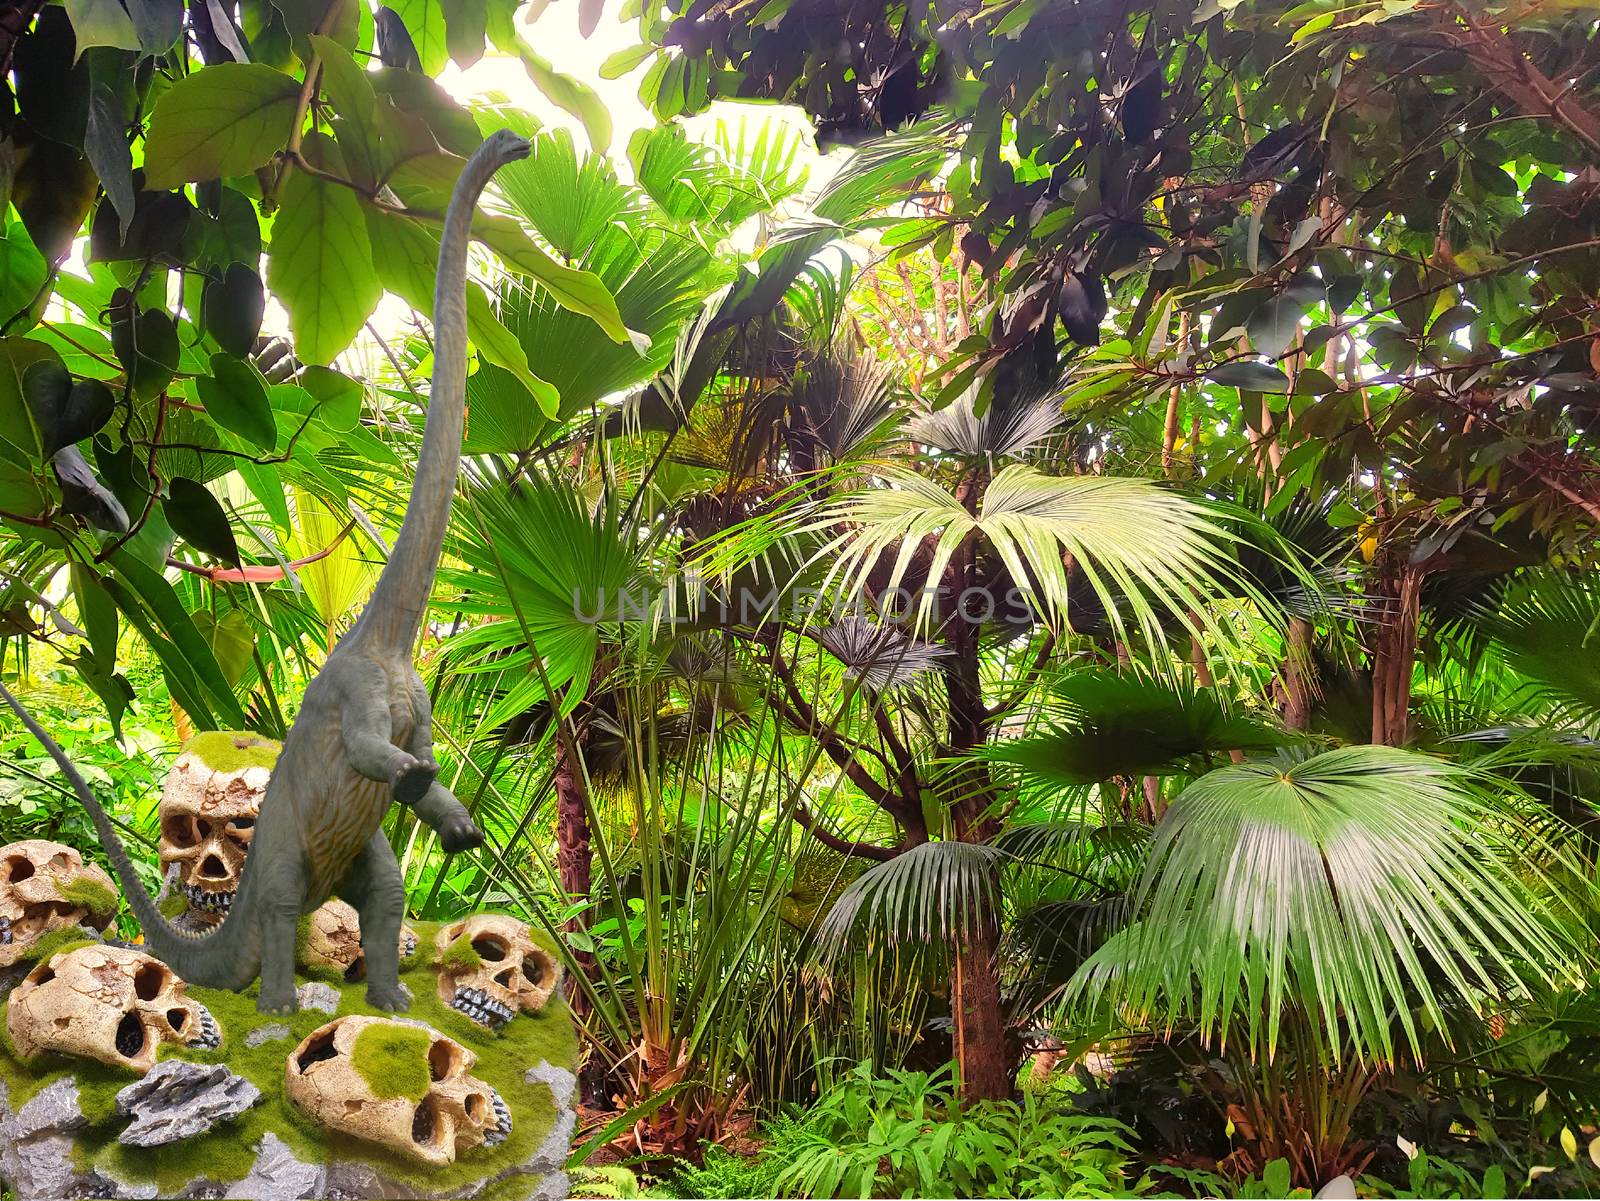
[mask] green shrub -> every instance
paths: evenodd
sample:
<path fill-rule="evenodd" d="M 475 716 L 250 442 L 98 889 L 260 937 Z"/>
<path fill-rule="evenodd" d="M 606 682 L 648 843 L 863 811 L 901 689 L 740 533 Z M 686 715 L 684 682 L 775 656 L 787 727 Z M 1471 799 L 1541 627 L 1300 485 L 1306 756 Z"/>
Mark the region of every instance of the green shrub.
<path fill-rule="evenodd" d="M 760 1162 L 778 1168 L 775 1177 L 760 1180 L 766 1195 L 807 1197 L 872 1196 L 1067 1198 L 1125 1195 L 1144 1185 L 1129 1183 L 1129 1129 L 1115 1120 L 1073 1112 L 1051 1098 L 1025 1097 L 1021 1103 L 1007 1101 L 960 1104 L 949 1067 L 932 1074 L 899 1070 L 877 1078 L 863 1062 L 795 1119 L 763 1152 Z"/>

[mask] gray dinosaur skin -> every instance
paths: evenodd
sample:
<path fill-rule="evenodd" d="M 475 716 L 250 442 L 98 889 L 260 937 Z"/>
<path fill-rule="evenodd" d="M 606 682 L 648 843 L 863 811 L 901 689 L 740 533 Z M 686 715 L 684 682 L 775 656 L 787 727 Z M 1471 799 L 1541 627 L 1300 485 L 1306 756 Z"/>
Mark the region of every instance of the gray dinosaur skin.
<path fill-rule="evenodd" d="M 145 934 L 145 948 L 191 984 L 242 991 L 260 974 L 259 1011 L 288 1014 L 297 1008 L 294 967 L 297 920 L 337 893 L 358 911 L 366 960 L 369 1004 L 388 1012 L 408 1009 L 410 996 L 398 979 L 399 930 L 405 906 L 403 878 L 380 824 L 392 798 L 411 806 L 419 819 L 437 831 L 446 852 L 478 846 L 484 837 L 459 801 L 436 779 L 430 699 L 412 664 L 412 652 L 438 565 L 458 471 L 464 420 L 466 356 L 465 271 L 471 219 L 481 192 L 500 166 L 529 155 L 527 140 L 501 129 L 487 138 L 464 168 L 452 195 L 441 241 L 435 297 L 435 365 L 429 411 L 411 499 L 391 555 L 365 611 L 310 682 L 263 799 L 236 900 L 220 927 L 201 937 L 177 930 L 162 917 L 140 881 L 109 819 L 62 750 L 1 684 L 0 693 L 61 767 L 90 816 Z"/>

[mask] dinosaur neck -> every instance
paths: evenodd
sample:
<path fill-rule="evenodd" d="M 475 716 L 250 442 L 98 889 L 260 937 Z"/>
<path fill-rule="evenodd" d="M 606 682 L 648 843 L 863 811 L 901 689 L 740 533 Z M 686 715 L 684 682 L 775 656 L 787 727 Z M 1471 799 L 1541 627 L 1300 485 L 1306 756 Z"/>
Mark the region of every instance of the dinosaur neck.
<path fill-rule="evenodd" d="M 427 418 L 416 474 L 402 526 L 383 572 L 353 635 L 370 649 L 409 655 L 429 600 L 442 549 L 460 462 L 464 420 L 466 361 L 465 279 L 470 226 L 479 195 L 504 160 L 487 141 L 467 164 L 457 182 L 448 209 L 440 246 L 434 301 L 434 365 Z"/>

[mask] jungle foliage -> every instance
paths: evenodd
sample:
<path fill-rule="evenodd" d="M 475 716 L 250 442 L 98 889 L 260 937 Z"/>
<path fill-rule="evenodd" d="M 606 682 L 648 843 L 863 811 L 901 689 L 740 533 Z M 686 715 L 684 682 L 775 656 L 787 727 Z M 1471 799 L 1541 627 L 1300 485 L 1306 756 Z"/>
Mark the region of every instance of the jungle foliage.
<path fill-rule="evenodd" d="M 421 653 L 448 782 L 490 836 L 482 851 L 450 857 L 402 810 L 389 819 L 419 919 L 508 906 L 563 940 L 584 1041 L 589 1187 L 628 1195 L 615 1158 L 692 1195 L 1095 1195 L 1136 1189 L 1277 1196 L 1348 1173 L 1370 1195 L 1591 1192 L 1600 1160 L 1595 870 L 1600 852 L 1596 402 L 1600 395 L 1600 33 L 1591 10 L 1556 0 L 1465 5 L 1398 0 L 890 0 L 578 5 L 583 35 L 619 15 L 633 37 L 603 73 L 636 76 L 655 123 L 623 139 L 588 85 L 555 69 L 513 3 L 82 3 L 14 5 L 0 163 L 12 211 L 0 251 L 0 662 L 68 735 L 133 829 L 150 831 L 160 761 L 190 729 L 284 730 L 302 684 L 358 609 L 398 521 L 424 412 L 435 231 L 452 179 L 485 130 L 509 124 L 534 141 L 479 218 L 465 472 Z M 7 730 L 0 833 L 40 828 L 93 845 L 35 751 Z M 464 108 L 431 77 L 488 52 L 514 55 L 581 137 L 497 102 Z M 399 334 L 370 321 L 384 293 L 416 314 Z M 260 336 L 269 301 L 287 317 L 288 341 Z"/>

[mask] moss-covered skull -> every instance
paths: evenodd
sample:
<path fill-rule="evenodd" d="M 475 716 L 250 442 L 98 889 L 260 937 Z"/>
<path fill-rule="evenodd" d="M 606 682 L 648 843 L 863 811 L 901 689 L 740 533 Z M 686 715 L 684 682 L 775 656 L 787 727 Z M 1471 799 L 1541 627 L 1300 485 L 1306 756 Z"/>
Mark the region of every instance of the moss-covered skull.
<path fill-rule="evenodd" d="M 533 1014 L 542 1008 L 560 983 L 563 969 L 555 957 L 534 941 L 527 926 L 511 917 L 482 913 L 442 927 L 437 934 L 435 946 L 439 956 L 438 991 L 440 999 L 487 1028 L 499 1028 L 520 1009 Z"/>
<path fill-rule="evenodd" d="M 511 1112 L 495 1089 L 469 1074 L 476 1057 L 462 1045 L 416 1022 L 348 1015 L 325 1024 L 307 1036 L 290 1055 L 285 1070 L 285 1095 L 301 1110 L 328 1129 L 382 1145 L 417 1162 L 436 1165 L 452 1163 L 459 1154 L 479 1145 L 500 1143 L 511 1133 Z"/>
<path fill-rule="evenodd" d="M 193 909 L 221 917 L 233 903 L 263 795 L 282 745 L 250 733 L 222 732 L 201 733 L 188 742 L 169 772 L 159 804 L 160 828 L 159 852 L 163 872 L 177 871 L 177 886 Z"/>
<path fill-rule="evenodd" d="M 114 917 L 119 899 L 110 879 L 98 866 L 86 864 L 79 852 L 68 846 L 47 840 L 26 840 L 0 847 L 0 968 L 18 962 L 46 934 L 53 930 L 81 925 L 102 931 Z"/>
<path fill-rule="evenodd" d="M 186 995 L 186 985 L 164 964 L 136 950 L 92 944 L 60 952 L 36 966 L 11 994 L 5 1025 L 14 1048 L 27 1059 L 48 1052 L 92 1059 L 116 1067 L 147 1071 L 155 1064 L 160 1043 L 173 1043 L 208 1048 L 220 1046 L 220 1031 L 207 1009 Z"/>
<path fill-rule="evenodd" d="M 322 905 L 310 915 L 301 949 L 301 960 L 304 967 L 339 972 L 347 981 L 359 981 L 365 979 L 365 962 L 357 912 L 350 904 L 336 898 Z M 416 950 L 418 940 L 415 931 L 402 924 L 399 941 L 401 959 L 409 958 Z"/>

